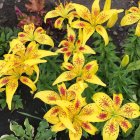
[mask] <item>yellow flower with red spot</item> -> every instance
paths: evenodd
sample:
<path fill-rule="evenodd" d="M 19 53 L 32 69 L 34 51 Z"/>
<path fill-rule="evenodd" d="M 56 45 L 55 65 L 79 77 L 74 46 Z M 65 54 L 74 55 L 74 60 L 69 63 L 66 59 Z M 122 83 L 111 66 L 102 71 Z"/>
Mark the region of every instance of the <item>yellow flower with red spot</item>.
<path fill-rule="evenodd" d="M 67 62 L 69 60 L 70 56 L 74 54 L 75 53 L 91 54 L 95 54 L 95 51 L 87 45 L 85 43 L 87 42 L 83 42 L 83 33 L 81 29 L 79 29 L 79 32 L 78 39 L 77 39 L 75 31 L 70 27 L 69 26 L 68 24 L 67 27 L 67 40 L 64 40 L 60 42 L 59 46 L 64 46 L 56 51 L 64 54 L 64 62 Z"/>
<path fill-rule="evenodd" d="M 103 140 L 116 140 L 118 136 L 119 132 L 119 125 L 125 133 L 132 127 L 131 123 L 125 118 L 131 119 L 136 118 L 140 116 L 140 107 L 135 103 L 126 103 L 125 105 L 121 106 L 123 99 L 123 98 L 122 94 L 113 94 L 113 101 L 107 94 L 100 92 L 99 93 L 95 93 L 92 98 L 95 103 L 99 108 L 99 112 L 92 118 L 94 121 L 95 122 L 100 122 L 107 121 L 104 126 L 103 129 Z"/>
<path fill-rule="evenodd" d="M 60 75 L 54 82 L 53 85 L 60 83 L 64 81 L 69 81 L 75 78 L 77 78 L 77 81 L 84 81 L 95 84 L 103 86 L 106 86 L 98 77 L 96 74 L 96 73 L 98 70 L 98 65 L 96 60 L 92 61 L 88 63 L 84 66 L 85 60 L 85 59 L 82 53 L 75 53 L 73 57 L 73 64 L 69 63 L 65 63 L 64 62 L 63 67 L 67 69 L 69 71 L 66 71 L 61 74 Z"/>
<path fill-rule="evenodd" d="M 67 129 L 69 130 L 69 134 L 70 140 L 80 140 L 80 139 L 82 136 L 82 129 L 84 129 L 84 130 L 92 135 L 96 134 L 97 128 L 92 125 L 88 119 L 89 118 L 93 116 L 96 111 L 98 111 L 98 108 L 95 103 L 88 104 L 85 102 L 85 98 L 82 97 L 81 94 L 87 86 L 87 84 L 81 82 L 77 82 L 79 83 L 73 84 L 67 91 L 65 84 L 58 85 L 59 94 L 53 91 L 43 91 L 36 93 L 35 98 L 39 98 L 40 99 L 44 102 L 49 104 L 54 105 L 56 104 L 57 106 L 52 107 L 44 116 L 45 119 L 52 124 L 53 124 L 52 129 L 52 131 L 58 132 L 59 131 L 63 131 L 61 130 Z"/>
<path fill-rule="evenodd" d="M 68 22 L 71 23 L 71 22 L 75 16 L 77 16 L 76 12 L 72 10 L 74 10 L 73 4 L 72 6 L 72 3 L 65 3 L 64 6 L 61 2 L 55 9 L 56 10 L 49 11 L 45 16 L 44 21 L 45 23 L 47 19 L 52 18 L 58 17 L 54 24 L 55 28 L 61 29 L 64 21 L 66 19 L 68 19 Z"/>
<path fill-rule="evenodd" d="M 44 102 L 51 105 L 58 105 L 53 107 L 43 116 L 49 122 L 53 124 L 55 124 L 55 129 L 57 129 L 59 131 L 66 128 L 66 127 L 72 131 L 75 131 L 71 121 L 69 117 L 67 117 L 67 115 L 61 106 L 59 106 L 59 102 L 62 101 L 67 103 L 64 105 L 69 105 L 69 103 L 71 100 L 72 102 L 75 98 L 77 93 L 78 94 L 81 94 L 87 86 L 87 84 L 79 82 L 77 83 L 72 85 L 67 89 L 66 90 L 66 86 L 63 82 L 60 86 L 59 84 L 58 87 L 59 94 L 51 90 L 39 91 L 41 92 L 36 93 L 34 97 L 37 98 L 41 99 Z M 65 101 L 69 101 L 69 102 L 68 102 Z"/>
<path fill-rule="evenodd" d="M 140 0 L 138 3 L 138 7 L 134 7 L 134 6 L 129 9 L 127 14 L 122 18 L 121 22 L 121 26 L 125 26 L 133 24 L 138 22 L 135 33 L 135 35 L 140 36 Z"/>
<path fill-rule="evenodd" d="M 103 11 L 100 11 L 99 0 L 94 0 L 93 5 L 92 3 L 92 8 L 91 13 L 88 8 L 84 6 L 79 4 L 75 4 L 74 2 L 73 6 L 74 6 L 79 17 L 83 19 L 85 21 L 79 20 L 79 19 L 73 22 L 72 22 L 71 26 L 75 28 L 83 28 L 83 32 L 84 36 L 83 40 L 88 40 L 91 35 L 96 31 L 98 33 L 103 37 L 106 46 L 108 44 L 109 40 L 108 35 L 105 28 L 101 25 L 110 19 L 111 17 L 111 19 L 108 24 L 110 27 L 114 25 L 117 19 L 113 17 L 115 13 L 115 16 L 119 14 L 118 13 L 122 12 L 123 10 L 110 9 L 111 2 L 110 0 L 106 0 L 105 6 Z"/>
<path fill-rule="evenodd" d="M 24 30 L 23 32 L 19 32 L 18 34 L 18 38 L 21 42 L 25 43 L 29 41 L 35 41 L 39 43 L 39 44 L 43 44 L 52 46 L 53 48 L 54 44 L 53 41 L 50 36 L 47 35 L 45 31 L 42 27 L 39 27 L 35 29 L 35 27 L 33 23 L 32 23 L 28 25 L 24 25 Z"/>

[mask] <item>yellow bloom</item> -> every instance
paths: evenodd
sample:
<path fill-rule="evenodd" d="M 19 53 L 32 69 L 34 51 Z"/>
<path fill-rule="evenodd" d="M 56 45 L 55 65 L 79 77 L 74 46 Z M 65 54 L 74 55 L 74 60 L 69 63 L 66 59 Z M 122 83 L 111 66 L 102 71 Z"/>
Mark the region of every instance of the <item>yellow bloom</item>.
<path fill-rule="evenodd" d="M 125 105 L 121 106 L 123 99 L 123 98 L 122 94 L 113 94 L 113 101 L 107 94 L 100 92 L 99 93 L 95 93 L 92 98 L 95 103 L 102 111 L 99 111 L 92 119 L 95 121 L 93 122 L 98 122 L 107 121 L 104 126 L 103 129 L 103 140 L 116 140 L 118 136 L 119 132 L 119 125 L 123 131 L 126 132 L 133 126 L 131 124 L 126 118 L 132 119 L 140 116 L 139 107 L 136 103 L 126 103 Z"/>
<path fill-rule="evenodd" d="M 47 34 L 46 36 L 45 30 L 41 27 L 39 27 L 35 29 L 35 27 L 33 23 L 32 23 L 28 25 L 24 25 L 24 32 L 20 32 L 18 35 L 18 39 L 22 42 L 25 43 L 29 41 L 35 41 L 39 43 L 39 44 L 43 44 L 52 46 L 53 48 L 54 44 L 53 41 Z"/>
<path fill-rule="evenodd" d="M 57 125 L 57 130 L 60 131 L 63 129 L 61 128 L 65 129 L 66 127 L 73 131 L 75 131 L 71 121 L 68 117 L 63 117 L 67 115 L 62 108 L 58 104 L 61 100 L 65 102 L 66 101 L 73 101 L 75 99 L 76 95 L 77 94 L 81 94 L 87 86 L 87 84 L 79 82 L 77 83 L 72 85 L 67 89 L 66 90 L 66 86 L 63 82 L 60 86 L 59 84 L 58 87 L 59 94 L 58 94 L 55 92 L 50 90 L 42 91 L 39 92 L 35 94 L 34 98 L 38 98 L 42 100 L 44 102 L 51 105 L 58 105 L 56 106 L 52 107 L 44 116 L 45 119 L 49 122 L 56 125 L 55 128 Z M 60 119 L 61 121 L 61 126 L 60 123 Z M 68 103 L 67 105 L 69 105 Z M 58 124 L 59 122 L 59 126 Z"/>
<path fill-rule="evenodd" d="M 61 29 L 64 21 L 65 19 L 69 19 L 68 20 L 70 24 L 71 22 L 76 15 L 76 12 L 72 10 L 74 10 L 73 4 L 72 6 L 72 3 L 67 3 L 63 5 L 61 2 L 60 5 L 59 5 L 54 9 L 56 10 L 49 11 L 45 16 L 44 21 L 45 23 L 47 19 L 50 18 L 60 17 L 58 18 L 57 19 L 54 24 L 55 28 Z"/>
<path fill-rule="evenodd" d="M 92 3 L 92 8 L 91 13 L 88 8 L 84 6 L 79 4 L 75 4 L 74 2 L 73 6 L 75 7 L 77 13 L 81 18 L 85 20 L 85 21 L 78 20 L 73 22 L 71 25 L 72 27 L 77 28 L 83 28 L 83 33 L 84 35 L 83 40 L 87 40 L 95 31 L 100 34 L 103 38 L 105 43 L 105 45 L 107 45 L 109 41 L 108 35 L 105 28 L 101 25 L 107 21 L 111 18 L 112 20 L 109 22 L 112 22 L 108 24 L 112 25 L 116 22 L 116 18 L 115 18 L 112 19 L 112 17 L 114 14 L 117 14 L 123 11 L 123 10 L 110 9 L 110 3 L 112 3 L 108 0 L 106 0 L 105 6 L 103 11 L 100 11 L 99 0 L 94 0 L 93 5 Z"/>
<path fill-rule="evenodd" d="M 63 46 L 62 48 L 57 50 L 57 52 L 65 54 L 64 55 L 64 62 L 67 62 L 69 59 L 72 54 L 73 56 L 73 53 L 80 53 L 80 52 L 84 54 L 95 54 L 95 51 L 87 45 L 85 43 L 87 42 L 83 42 L 83 33 L 81 29 L 79 29 L 79 32 L 78 39 L 76 39 L 76 34 L 72 28 L 67 25 L 67 40 L 64 40 L 60 42 L 59 46 Z M 87 41 L 86 39 L 85 41 Z"/>
<path fill-rule="evenodd" d="M 69 81 L 77 77 L 77 81 L 85 81 L 90 83 L 97 84 L 102 86 L 106 86 L 98 77 L 97 75 L 96 77 L 96 73 L 98 70 L 98 65 L 96 60 L 92 61 L 88 63 L 84 66 L 85 60 L 85 59 L 82 53 L 75 53 L 73 57 L 73 64 L 69 63 L 64 63 L 63 67 L 65 67 L 68 71 L 63 72 L 54 82 L 53 85 L 57 84 L 64 81 Z"/>
<path fill-rule="evenodd" d="M 124 26 L 133 24 L 137 22 L 138 22 L 135 33 L 135 35 L 140 36 L 140 2 L 138 2 L 138 8 L 136 7 L 132 7 L 129 9 L 127 14 L 122 18 L 121 22 L 121 26 Z"/>

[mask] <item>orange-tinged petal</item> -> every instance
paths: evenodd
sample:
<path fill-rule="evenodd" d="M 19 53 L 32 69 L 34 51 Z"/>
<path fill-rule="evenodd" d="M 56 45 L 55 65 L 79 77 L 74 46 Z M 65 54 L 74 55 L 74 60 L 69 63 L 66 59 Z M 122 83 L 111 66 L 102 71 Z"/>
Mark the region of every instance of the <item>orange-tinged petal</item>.
<path fill-rule="evenodd" d="M 35 27 L 33 23 L 26 25 L 24 25 L 24 32 L 28 34 L 30 36 L 32 36 L 34 31 Z"/>
<path fill-rule="evenodd" d="M 124 105 L 123 105 L 120 110 L 119 113 L 121 115 L 126 118 L 136 118 L 140 116 L 140 111 L 139 113 L 140 107 L 135 103 L 128 103 Z"/>
<path fill-rule="evenodd" d="M 34 40 L 41 44 L 49 45 L 53 47 L 54 47 L 54 43 L 50 36 L 49 36 L 45 34 L 36 34 L 38 35 L 34 36 Z"/>
<path fill-rule="evenodd" d="M 73 5 L 76 10 L 77 14 L 82 18 L 85 20 L 89 21 L 91 17 L 90 16 L 90 12 L 88 8 L 83 5 L 79 4 L 75 4 L 75 2 Z"/>
<path fill-rule="evenodd" d="M 87 25 L 87 27 L 91 25 L 90 24 L 84 21 L 77 20 L 71 23 L 71 27 L 78 29 L 81 28 L 85 28 Z"/>
<path fill-rule="evenodd" d="M 97 128 L 90 123 L 88 122 L 81 122 L 81 127 L 87 132 L 92 135 L 96 135 L 94 134 L 99 130 Z"/>
<path fill-rule="evenodd" d="M 11 108 L 13 96 L 15 93 L 18 87 L 18 80 L 17 79 L 13 79 L 11 80 L 10 80 L 6 86 L 6 102 L 8 105 L 9 110 L 11 110 Z"/>
<path fill-rule="evenodd" d="M 104 5 L 104 9 L 102 10 L 110 10 L 111 8 L 111 0 L 106 0 Z"/>
<path fill-rule="evenodd" d="M 140 21 L 139 21 L 136 28 L 135 35 L 138 35 L 136 36 L 140 37 Z"/>
<path fill-rule="evenodd" d="M 54 10 L 50 11 L 46 14 L 44 18 L 44 22 L 46 23 L 46 19 L 51 18 L 57 17 L 61 15 L 58 14 L 60 13 L 56 11 L 58 10 Z"/>
<path fill-rule="evenodd" d="M 66 129 L 66 128 L 62 122 L 58 122 L 58 123 L 54 125 L 51 127 L 51 131 L 56 132 L 62 131 Z"/>
<path fill-rule="evenodd" d="M 68 42 L 70 42 L 74 43 L 76 38 L 76 35 L 73 29 L 68 25 L 67 26 L 67 34 Z"/>
<path fill-rule="evenodd" d="M 9 82 L 10 78 L 10 77 L 7 76 L 0 79 L 0 88 L 4 86 Z"/>
<path fill-rule="evenodd" d="M 34 97 L 34 98 L 38 98 L 42 100 L 44 103 L 51 104 L 56 104 L 56 101 L 59 100 L 60 100 L 60 96 L 55 92 L 50 90 L 44 90 L 46 91 L 41 91 L 36 93 Z"/>
<path fill-rule="evenodd" d="M 80 124 L 78 122 L 74 122 L 74 124 L 73 122 L 74 128 L 76 132 L 77 133 L 73 133 L 72 131 L 69 131 L 69 136 L 70 140 L 80 140 L 82 136 L 82 130 Z"/>
<path fill-rule="evenodd" d="M 77 76 L 71 71 L 66 71 L 61 74 L 59 76 L 54 82 L 53 85 L 55 85 L 62 82 L 67 81 L 69 81 L 75 78 Z"/>
<path fill-rule="evenodd" d="M 36 87 L 33 81 L 27 77 L 25 76 L 21 76 L 20 79 L 21 82 L 26 85 L 32 89 L 32 92 L 36 91 L 37 88 Z"/>
<path fill-rule="evenodd" d="M 81 52 L 85 54 L 96 54 L 96 53 L 90 46 L 86 45 L 78 47 L 78 52 Z"/>
<path fill-rule="evenodd" d="M 45 119 L 50 123 L 52 124 L 56 124 L 59 123 L 60 119 L 59 121 L 58 115 L 61 110 L 60 107 L 56 106 L 52 107 L 43 117 Z"/>
<path fill-rule="evenodd" d="M 109 38 L 106 30 L 103 26 L 99 25 L 96 26 L 96 30 L 103 38 L 105 43 L 105 47 L 109 42 Z"/>
<path fill-rule="evenodd" d="M 106 10 L 101 12 L 100 12 L 98 16 L 97 15 L 96 24 L 102 24 L 108 20 L 113 14 L 115 11 L 113 10 Z"/>
<path fill-rule="evenodd" d="M 85 61 L 84 55 L 81 53 L 75 53 L 73 56 L 73 61 L 72 59 L 73 63 L 74 67 L 75 67 L 80 71 L 84 65 Z"/>
<path fill-rule="evenodd" d="M 132 125 L 129 121 L 122 117 L 118 117 L 117 120 L 119 124 L 119 125 L 124 132 L 126 133 L 128 130 L 129 129 L 133 126 Z"/>
<path fill-rule="evenodd" d="M 119 126 L 118 122 L 114 119 L 110 119 L 110 120 L 106 122 L 103 128 L 103 140 L 116 140 L 119 134 Z"/>
<path fill-rule="evenodd" d="M 74 133 L 76 132 L 72 123 L 72 122 L 66 112 L 62 111 L 59 113 L 59 118 L 62 123 L 63 123 L 65 127 Z"/>
<path fill-rule="evenodd" d="M 72 53 L 73 52 L 69 51 L 65 53 L 64 56 L 64 62 L 68 62 L 69 59 L 72 54 Z"/>
<path fill-rule="evenodd" d="M 93 18 L 98 16 L 98 15 L 100 12 L 100 8 L 99 1 L 101 0 L 94 0 L 93 4 L 92 5 L 92 14 Z"/>
<path fill-rule="evenodd" d="M 62 29 L 62 25 L 63 25 L 64 18 L 60 17 L 55 21 L 54 26 L 55 28 Z"/>
<path fill-rule="evenodd" d="M 67 91 L 66 86 L 63 82 L 61 85 L 58 85 L 59 95 L 60 93 L 61 99 L 66 100 L 67 96 Z"/>
<path fill-rule="evenodd" d="M 86 73 L 82 78 L 86 81 L 90 83 L 100 85 L 105 87 L 107 85 L 101 81 L 100 78 L 93 73 Z"/>
<path fill-rule="evenodd" d="M 70 70 L 74 69 L 74 67 L 71 63 L 65 62 L 61 65 L 68 70 Z"/>
<path fill-rule="evenodd" d="M 71 44 L 66 40 L 62 40 L 64 41 L 61 41 L 58 47 L 62 46 L 67 47 L 69 47 Z M 66 51 L 68 50 L 64 50 L 64 52 Z"/>
<path fill-rule="evenodd" d="M 21 42 L 26 43 L 28 41 L 30 41 L 29 35 L 28 34 L 23 32 L 19 32 L 18 34 L 18 38 Z"/>
<path fill-rule="evenodd" d="M 140 12 L 139 8 L 132 6 L 134 7 L 132 7 L 127 11 L 134 13 L 139 13 Z"/>
<path fill-rule="evenodd" d="M 45 34 L 46 33 L 44 29 L 41 27 L 39 27 L 35 29 L 34 34 L 35 36 L 39 34 Z"/>
<path fill-rule="evenodd" d="M 111 98 L 106 94 L 102 92 L 98 92 L 94 94 L 92 98 L 94 102 L 95 102 L 97 106 L 106 111 L 111 111 L 113 106 L 113 102 Z"/>
<path fill-rule="evenodd" d="M 83 73 L 92 72 L 92 74 L 95 74 L 98 70 L 98 65 L 96 60 L 95 60 L 93 61 L 92 61 L 86 64 L 83 69 Z"/>
<path fill-rule="evenodd" d="M 137 20 L 140 20 L 140 15 L 133 13 L 131 13 L 126 15 L 122 18 L 121 22 L 121 26 L 124 26 L 133 24 L 139 21 Z"/>
<path fill-rule="evenodd" d="M 66 11 L 67 9 L 67 12 L 69 12 L 74 9 L 74 7 L 72 3 L 70 2 L 69 4 L 68 2 L 65 6 Z"/>
<path fill-rule="evenodd" d="M 82 41 L 83 45 L 85 45 L 88 39 L 92 36 L 95 31 L 95 28 L 92 26 L 88 26 L 90 27 L 85 27 L 83 30 L 83 43 Z"/>
<path fill-rule="evenodd" d="M 123 99 L 123 97 L 121 93 L 119 94 L 113 94 L 113 104 L 115 108 L 115 109 L 119 109 L 122 103 Z"/>

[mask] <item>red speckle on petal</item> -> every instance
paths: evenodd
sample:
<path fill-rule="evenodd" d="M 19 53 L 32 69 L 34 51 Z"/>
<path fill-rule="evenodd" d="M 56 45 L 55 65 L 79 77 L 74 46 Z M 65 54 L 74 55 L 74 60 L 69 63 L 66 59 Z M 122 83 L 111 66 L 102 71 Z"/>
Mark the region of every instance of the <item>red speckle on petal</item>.
<path fill-rule="evenodd" d="M 44 29 L 40 29 L 36 31 L 39 33 L 43 31 L 43 30 Z"/>
<path fill-rule="evenodd" d="M 68 44 L 70 43 L 66 42 L 65 41 L 64 46 L 68 47 L 70 45 Z"/>
<path fill-rule="evenodd" d="M 60 87 L 60 92 L 64 97 L 66 93 L 66 90 L 62 87 Z"/>
<path fill-rule="evenodd" d="M 61 20 L 57 20 L 57 23 L 55 24 L 59 25 L 61 22 Z"/>
<path fill-rule="evenodd" d="M 101 113 L 98 117 L 99 119 L 103 119 L 104 120 L 107 116 L 107 114 L 103 113 Z"/>
<path fill-rule="evenodd" d="M 73 66 L 69 66 L 71 65 L 67 66 L 69 70 L 72 70 L 73 68 Z"/>
<path fill-rule="evenodd" d="M 120 104 L 120 98 L 121 97 L 117 96 L 115 98 L 115 104 L 118 105 Z"/>
<path fill-rule="evenodd" d="M 113 123 L 109 126 L 110 133 L 114 133 L 115 129 L 115 127 Z"/>
<path fill-rule="evenodd" d="M 56 110 L 55 108 L 51 114 L 52 115 L 56 114 L 57 112 L 58 114 L 59 109 L 57 107 Z"/>
<path fill-rule="evenodd" d="M 26 36 L 23 34 L 18 35 L 21 37 L 22 37 Z"/>
<path fill-rule="evenodd" d="M 48 99 L 50 100 L 54 100 L 55 102 L 56 98 L 57 97 L 52 96 L 49 96 Z"/>
<path fill-rule="evenodd" d="M 90 130 L 91 129 L 89 125 L 86 123 L 82 123 L 83 127 Z"/>
<path fill-rule="evenodd" d="M 86 70 L 90 70 L 92 66 L 93 65 L 88 65 L 84 68 L 86 68 Z"/>
<path fill-rule="evenodd" d="M 85 50 L 85 49 L 82 45 L 79 49 L 80 51 Z"/>
<path fill-rule="evenodd" d="M 68 48 L 63 48 L 62 51 L 64 52 L 68 50 Z"/>
<path fill-rule="evenodd" d="M 69 56 L 71 55 L 71 52 L 67 52 L 66 55 Z"/>
<path fill-rule="evenodd" d="M 79 108 L 80 104 L 80 101 L 78 99 L 75 104 L 75 108 Z"/>
<path fill-rule="evenodd" d="M 122 121 L 121 123 L 124 128 L 128 129 L 129 127 L 126 121 Z"/>
<path fill-rule="evenodd" d="M 23 82 L 27 83 L 28 81 L 28 79 L 27 78 L 23 78 Z"/>
<path fill-rule="evenodd" d="M 1 83 L 3 84 L 7 84 L 9 80 L 10 79 L 3 79 Z"/>
<path fill-rule="evenodd" d="M 78 24 L 80 27 L 84 27 L 85 25 L 85 24 L 81 22 Z"/>
<path fill-rule="evenodd" d="M 69 36 L 69 41 L 72 42 L 74 41 L 74 36 L 72 35 Z"/>

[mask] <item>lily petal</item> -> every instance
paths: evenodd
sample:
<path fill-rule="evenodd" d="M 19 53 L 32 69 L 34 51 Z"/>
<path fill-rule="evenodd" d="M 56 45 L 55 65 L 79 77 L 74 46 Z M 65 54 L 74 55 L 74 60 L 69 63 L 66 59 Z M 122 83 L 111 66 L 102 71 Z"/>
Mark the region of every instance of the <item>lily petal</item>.
<path fill-rule="evenodd" d="M 61 74 L 60 75 L 54 82 L 53 85 L 55 85 L 62 82 L 67 81 L 69 81 L 75 78 L 77 76 L 71 71 L 66 71 Z"/>
<path fill-rule="evenodd" d="M 34 31 L 35 27 L 33 23 L 26 25 L 24 25 L 24 29 L 25 33 L 26 33 L 30 36 L 32 36 Z"/>
<path fill-rule="evenodd" d="M 101 108 L 103 110 L 107 111 L 111 111 L 113 107 L 113 102 L 111 98 L 106 94 L 102 92 L 97 92 L 99 93 L 95 93 L 92 98 L 94 102 L 95 102 L 97 106 Z"/>
<path fill-rule="evenodd" d="M 56 106 L 52 107 L 43 117 L 45 119 L 50 123 L 52 124 L 56 124 L 59 123 L 60 119 L 59 121 L 58 115 L 61 110 L 60 107 Z"/>
<path fill-rule="evenodd" d="M 86 45 L 82 46 L 81 46 L 77 49 L 79 49 L 79 52 L 81 52 L 85 54 L 96 54 L 96 53 L 90 46 Z"/>
<path fill-rule="evenodd" d="M 120 115 L 121 115 L 126 118 L 136 118 L 140 116 L 140 111 L 139 113 L 140 107 L 135 103 L 128 103 L 124 105 L 123 105 L 120 110 Z"/>
<path fill-rule="evenodd" d="M 77 29 L 86 27 L 90 26 L 90 24 L 84 21 L 77 20 L 71 23 L 71 27 L 76 28 Z"/>
<path fill-rule="evenodd" d="M 36 65 L 42 63 L 46 63 L 48 61 L 46 60 L 37 59 L 33 58 L 35 59 L 29 59 L 24 61 L 24 64 L 30 66 Z"/>
<path fill-rule="evenodd" d="M 36 87 L 33 81 L 27 77 L 25 76 L 21 76 L 20 79 L 21 82 L 26 85 L 32 89 L 32 92 L 36 91 L 37 88 Z"/>
<path fill-rule="evenodd" d="M 139 8 L 132 6 L 134 7 L 131 7 L 128 11 L 132 13 L 139 13 Z"/>
<path fill-rule="evenodd" d="M 36 74 L 36 78 L 34 82 L 34 84 L 38 81 L 39 77 L 39 71 L 40 71 L 38 66 L 36 65 L 34 65 L 33 67 L 33 71 L 34 70 Z"/>
<path fill-rule="evenodd" d="M 79 124 L 80 123 L 74 122 L 74 124 L 73 122 L 74 128 L 76 132 L 76 133 L 71 132 L 73 131 L 69 131 L 69 136 L 70 140 L 80 140 L 82 136 L 82 130 Z"/>
<path fill-rule="evenodd" d="M 51 131 L 56 132 L 62 131 L 66 129 L 66 128 L 62 122 L 58 122 L 58 123 L 54 125 L 51 127 Z"/>
<path fill-rule="evenodd" d="M 102 10 L 110 10 L 111 8 L 111 0 L 106 0 L 104 5 L 104 9 Z"/>
<path fill-rule="evenodd" d="M 103 140 L 116 140 L 119 134 L 119 126 L 118 122 L 117 122 L 113 119 L 109 119 L 111 120 L 107 121 L 103 128 Z"/>
<path fill-rule="evenodd" d="M 116 110 L 120 108 L 121 104 L 122 104 L 123 98 L 122 94 L 121 93 L 119 94 L 113 94 L 113 104 Z"/>
<path fill-rule="evenodd" d="M 117 118 L 117 120 L 120 126 L 125 133 L 129 130 L 127 129 L 129 129 L 133 126 L 132 125 L 129 121 L 122 117 L 118 117 L 120 118 Z"/>
<path fill-rule="evenodd" d="M 121 26 L 124 26 L 133 24 L 139 21 L 137 20 L 140 20 L 140 16 L 139 15 L 134 13 L 131 13 L 126 15 L 122 18 L 121 22 Z"/>
<path fill-rule="evenodd" d="M 4 86 L 9 82 L 10 78 L 10 77 L 7 76 L 0 79 L 0 88 Z"/>
<path fill-rule="evenodd" d="M 51 10 L 53 11 L 49 11 L 45 16 L 44 21 L 46 24 L 46 19 L 51 18 L 57 17 L 60 16 L 58 12 L 56 11 L 58 10 Z"/>
<path fill-rule="evenodd" d="M 67 26 L 67 34 L 68 42 L 70 42 L 74 43 L 76 38 L 76 35 L 73 29 L 68 25 Z"/>
<path fill-rule="evenodd" d="M 96 26 L 96 30 L 103 38 L 105 43 L 105 47 L 109 42 L 109 38 L 105 28 L 103 26 L 99 25 Z"/>
<path fill-rule="evenodd" d="M 138 35 L 136 36 L 140 37 L 140 21 L 139 21 L 136 28 L 135 35 Z"/>
<path fill-rule="evenodd" d="M 56 100 L 60 100 L 60 96 L 55 92 L 50 90 L 44 90 L 46 91 L 41 91 L 36 93 L 34 97 L 34 98 L 38 98 L 42 100 L 44 103 L 51 104 L 56 104 Z"/>
<path fill-rule="evenodd" d="M 63 82 L 61 85 L 58 85 L 58 89 L 61 97 L 63 99 L 61 100 L 66 100 L 67 96 L 67 91 L 66 86 Z"/>
<path fill-rule="evenodd" d="M 93 4 L 92 5 L 92 14 L 93 18 L 97 17 L 100 12 L 100 8 L 99 1 L 101 0 L 94 0 Z"/>
<path fill-rule="evenodd" d="M 15 93 L 18 87 L 18 80 L 16 79 L 12 79 L 11 82 L 10 80 L 6 86 L 6 102 L 8 105 L 9 110 L 11 110 L 11 108 L 13 96 Z"/>
<path fill-rule="evenodd" d="M 81 127 L 87 132 L 92 135 L 96 135 L 94 134 L 99 130 L 97 128 L 90 123 L 88 122 L 81 122 Z"/>
<path fill-rule="evenodd" d="M 62 25 L 63 25 L 64 18 L 60 17 L 55 21 L 54 26 L 55 28 L 62 29 Z"/>
<path fill-rule="evenodd" d="M 19 32 L 18 35 L 18 39 L 23 43 L 27 43 L 25 42 L 30 41 L 29 36 L 28 34 L 23 32 Z"/>
<path fill-rule="evenodd" d="M 118 19 L 118 13 L 114 13 L 110 19 L 109 19 L 107 23 L 107 27 L 110 28 L 114 26 Z"/>

